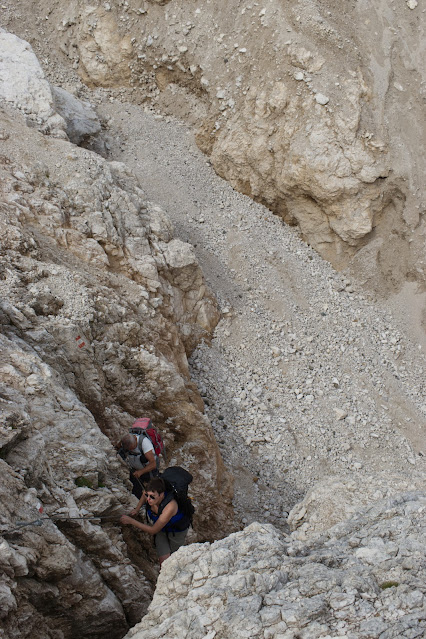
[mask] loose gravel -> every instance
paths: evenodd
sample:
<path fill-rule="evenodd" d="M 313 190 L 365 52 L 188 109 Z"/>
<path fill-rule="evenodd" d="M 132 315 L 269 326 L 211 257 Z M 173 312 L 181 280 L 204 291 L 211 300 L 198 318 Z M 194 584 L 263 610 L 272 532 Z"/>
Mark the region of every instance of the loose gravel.
<path fill-rule="evenodd" d="M 328 475 L 362 475 L 384 470 L 408 476 L 424 467 L 426 449 L 424 435 L 426 409 L 425 390 L 426 367 L 421 345 L 411 338 L 386 307 L 334 269 L 276 215 L 237 192 L 214 173 L 207 158 L 197 149 L 191 132 L 180 123 L 132 104 L 120 102 L 99 91 L 94 99 L 108 127 L 107 141 L 112 159 L 124 161 L 135 171 L 148 198 L 160 204 L 172 218 L 177 236 L 193 244 L 208 283 L 217 296 L 223 316 L 211 344 L 201 344 L 190 359 L 191 373 L 199 388 L 226 464 L 236 477 L 234 504 L 241 524 L 261 519 L 285 529 L 287 512 L 316 481 Z"/>

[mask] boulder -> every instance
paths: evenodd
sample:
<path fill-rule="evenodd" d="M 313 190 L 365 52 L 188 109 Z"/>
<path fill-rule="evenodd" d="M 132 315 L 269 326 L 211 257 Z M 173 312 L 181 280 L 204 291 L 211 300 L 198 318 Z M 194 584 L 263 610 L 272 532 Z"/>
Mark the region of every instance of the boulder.
<path fill-rule="evenodd" d="M 90 137 L 98 134 L 101 130 L 101 124 L 95 112 L 88 102 L 82 102 L 70 93 L 62 88 L 51 85 L 51 89 L 54 101 L 55 108 L 57 112 L 66 121 L 66 132 L 69 139 L 74 144 L 79 145 Z"/>
<path fill-rule="evenodd" d="M 56 137 L 67 139 L 65 120 L 56 112 L 51 91 L 38 60 L 29 43 L 0 28 L 0 98 L 18 108 L 44 132 Z"/>
<path fill-rule="evenodd" d="M 354 515 L 356 511 L 381 498 L 389 498 L 408 490 L 426 490 L 426 481 L 424 475 L 411 470 L 405 476 L 391 471 L 360 477 L 345 478 L 339 477 L 329 477 L 317 482 L 306 494 L 302 500 L 289 513 L 288 522 L 294 538 L 304 540 L 315 533 L 320 533 Z"/>

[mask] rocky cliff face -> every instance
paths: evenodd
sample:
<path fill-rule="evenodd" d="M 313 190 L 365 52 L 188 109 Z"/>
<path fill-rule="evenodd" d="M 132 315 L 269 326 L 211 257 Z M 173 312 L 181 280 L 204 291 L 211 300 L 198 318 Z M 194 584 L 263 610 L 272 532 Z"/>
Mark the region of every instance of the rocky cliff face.
<path fill-rule="evenodd" d="M 160 575 L 153 601 L 147 615 L 127 636 L 136 639 L 150 639 L 182 636 L 190 638 L 310 639 L 340 637 L 355 639 L 422 637 L 426 630 L 424 586 L 424 515 L 425 501 L 423 493 L 408 493 L 395 499 L 379 501 L 347 521 L 303 543 L 284 537 L 271 525 L 252 524 L 246 529 L 218 542 L 183 548 L 166 563 Z"/>
<path fill-rule="evenodd" d="M 238 189 L 266 205 L 290 223 L 299 225 L 306 240 L 337 266 L 347 266 L 356 252 L 365 247 L 353 267 L 362 278 L 381 290 L 398 288 L 407 277 L 424 283 L 424 227 L 421 177 L 424 165 L 423 140 L 423 98 L 421 8 L 417 1 L 389 4 L 379 0 L 346 4 L 344 12 L 335 0 L 256 4 L 237 1 L 220 3 L 204 0 L 194 3 L 157 2 L 87 3 L 74 0 L 64 9 L 61 4 L 39 2 L 39 30 L 49 29 L 50 39 L 88 85 L 115 88 L 131 87 L 134 101 L 148 101 L 166 111 L 187 119 L 198 128 L 198 143 L 210 156 L 217 171 Z M 396 250 L 400 256 L 396 267 L 392 258 Z"/>
<path fill-rule="evenodd" d="M 128 475 L 112 446 L 139 415 L 151 415 L 166 441 L 169 463 L 180 463 L 195 475 L 193 496 L 197 509 L 197 533 L 200 539 L 212 539 L 232 529 L 230 509 L 231 488 L 197 390 L 189 377 L 187 356 L 201 339 L 208 339 L 219 318 L 215 300 L 207 288 L 191 246 L 173 237 L 173 229 L 165 212 L 146 199 L 135 177 L 121 163 L 108 163 L 98 155 L 71 145 L 61 125 L 58 139 L 44 137 L 34 126 L 44 129 L 47 118 L 55 117 L 52 95 L 46 82 L 42 102 L 35 86 L 26 116 L 33 126 L 28 128 L 22 115 L 4 102 L 0 115 L 2 145 L 1 170 L 1 302 L 0 311 L 2 363 L 1 420 L 1 565 L 4 576 L 1 586 L 1 613 L 7 637 L 46 636 L 122 636 L 129 624 L 139 620 L 149 600 L 155 575 L 145 540 L 126 532 L 128 545 L 124 542 L 117 517 L 131 507 Z M 22 526 L 17 523 L 38 520 L 43 517 L 42 525 Z M 19 103 L 19 93 L 6 101 Z"/>

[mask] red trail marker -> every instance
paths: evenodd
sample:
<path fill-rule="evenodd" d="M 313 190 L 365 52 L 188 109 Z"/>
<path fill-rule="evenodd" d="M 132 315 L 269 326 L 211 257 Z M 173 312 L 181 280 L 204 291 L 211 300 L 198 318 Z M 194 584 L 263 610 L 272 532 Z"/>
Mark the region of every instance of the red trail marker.
<path fill-rule="evenodd" d="M 83 341 L 82 340 L 81 336 L 77 336 L 75 339 L 77 343 L 78 347 L 79 348 L 83 348 L 85 346 L 85 342 Z"/>

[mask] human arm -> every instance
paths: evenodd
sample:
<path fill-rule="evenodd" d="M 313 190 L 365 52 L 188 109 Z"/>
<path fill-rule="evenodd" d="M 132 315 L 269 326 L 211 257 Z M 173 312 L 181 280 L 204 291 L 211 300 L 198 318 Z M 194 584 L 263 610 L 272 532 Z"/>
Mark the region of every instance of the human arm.
<path fill-rule="evenodd" d="M 133 471 L 133 475 L 137 478 L 138 478 L 142 475 L 148 473 L 153 470 L 157 469 L 157 465 L 155 457 L 153 450 L 152 450 L 145 452 L 144 455 L 148 461 L 148 464 L 147 464 L 141 469 Z"/>
<path fill-rule="evenodd" d="M 140 448 L 142 452 L 141 459 L 143 463 L 143 468 L 138 470 L 134 471 L 134 476 L 138 478 L 143 475 L 149 473 L 157 468 L 157 459 L 156 459 L 153 445 L 151 441 L 148 437 L 142 436 L 139 438 L 140 444 Z"/>
<path fill-rule="evenodd" d="M 137 515 L 142 507 L 142 506 L 146 504 L 146 500 L 147 501 L 145 492 L 143 490 L 142 495 L 136 507 L 130 513 L 130 515 Z"/>
<path fill-rule="evenodd" d="M 177 501 L 173 500 L 165 506 L 163 511 L 155 523 L 151 526 L 138 521 L 126 515 L 122 515 L 120 520 L 122 524 L 127 524 L 132 525 L 149 534 L 154 535 L 161 531 L 167 524 L 170 520 L 178 511 Z"/>

